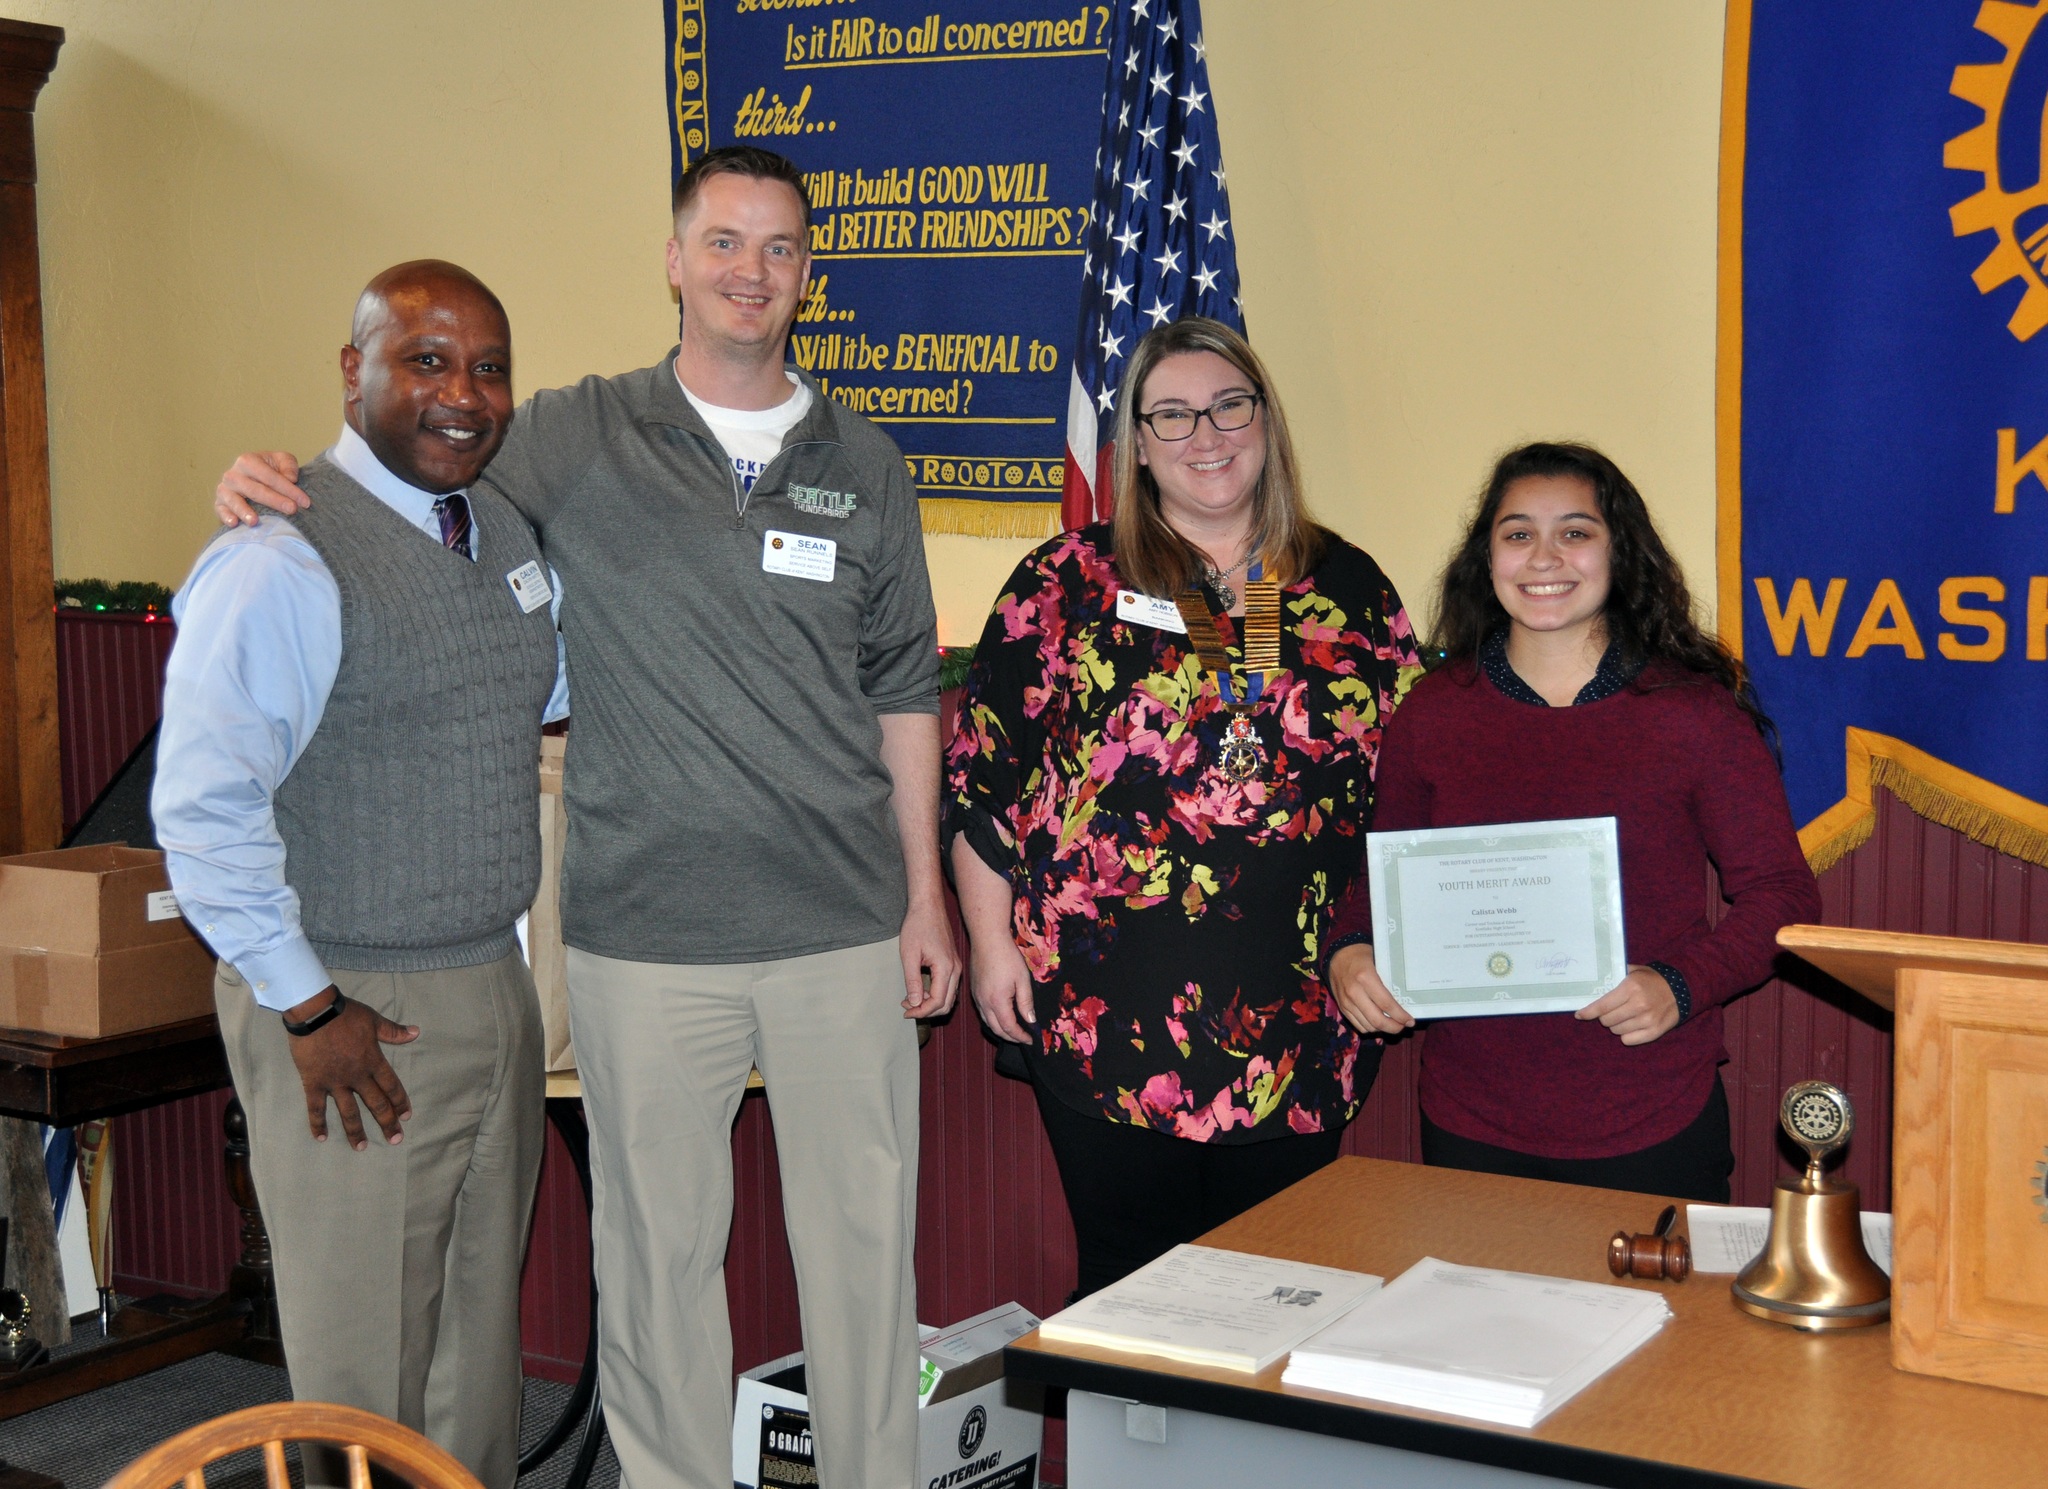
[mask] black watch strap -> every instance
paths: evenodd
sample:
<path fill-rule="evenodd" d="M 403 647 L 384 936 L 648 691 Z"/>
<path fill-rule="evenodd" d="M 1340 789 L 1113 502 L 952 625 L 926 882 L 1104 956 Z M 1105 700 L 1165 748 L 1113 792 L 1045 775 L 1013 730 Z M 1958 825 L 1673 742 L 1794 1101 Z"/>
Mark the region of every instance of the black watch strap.
<path fill-rule="evenodd" d="M 348 1002 L 336 987 L 332 1002 L 303 1021 L 295 1022 L 289 1018 L 281 1016 L 284 1029 L 290 1036 L 301 1037 L 313 1034 L 340 1016 Z"/>

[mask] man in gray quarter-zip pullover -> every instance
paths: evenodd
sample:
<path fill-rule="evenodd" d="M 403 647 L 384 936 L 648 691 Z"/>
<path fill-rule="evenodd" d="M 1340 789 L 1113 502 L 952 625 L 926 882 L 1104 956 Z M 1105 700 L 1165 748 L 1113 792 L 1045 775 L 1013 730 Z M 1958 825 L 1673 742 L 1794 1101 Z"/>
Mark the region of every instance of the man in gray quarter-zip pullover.
<path fill-rule="evenodd" d="M 538 395 L 523 407 L 485 482 L 528 516 L 564 586 L 562 621 L 577 700 L 564 777 L 569 823 L 562 892 L 572 1031 L 592 1134 L 603 1402 L 627 1489 L 674 1489 L 726 1482 L 730 1474 L 731 1347 L 722 1272 L 732 1208 L 730 1131 L 751 1065 L 767 1082 L 800 1297 L 817 1463 L 825 1489 L 904 1489 L 915 1471 L 917 1353 L 912 1262 L 919 1143 L 915 1019 L 950 1009 L 960 970 L 938 874 L 937 637 L 914 488 L 894 442 L 784 366 L 786 339 L 808 282 L 808 199 L 796 168 L 769 152 L 735 146 L 706 155 L 678 184 L 668 268 L 683 307 L 681 346 L 650 368 Z M 246 455 L 223 481 L 223 516 L 241 515 L 235 495 L 295 507 L 295 488 Z"/>
<path fill-rule="evenodd" d="M 497 298 L 465 271 L 431 260 L 388 269 L 363 292 L 342 362 L 345 422 L 338 443 L 302 476 L 318 505 L 214 538 L 179 593 L 151 810 L 180 908 L 221 958 L 214 994 L 272 1248 L 278 1308 L 294 1396 L 362 1407 L 429 1433 L 491 1489 L 513 1489 L 521 1391 L 520 1272 L 544 1138 L 542 1040 L 537 1001 L 513 931 L 540 878 L 537 764 L 543 715 L 564 712 L 550 595 L 533 530 L 506 501 L 474 484 L 512 419 L 509 327 Z M 308 1484 L 348 1484 L 339 1455 L 307 1452 Z M 366 1136 L 358 1100 L 381 1131 Z"/>

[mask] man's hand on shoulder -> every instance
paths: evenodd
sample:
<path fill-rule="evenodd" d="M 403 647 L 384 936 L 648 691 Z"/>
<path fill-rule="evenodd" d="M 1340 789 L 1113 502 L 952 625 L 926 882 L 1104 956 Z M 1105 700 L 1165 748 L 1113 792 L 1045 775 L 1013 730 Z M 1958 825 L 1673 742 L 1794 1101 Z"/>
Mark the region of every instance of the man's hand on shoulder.
<path fill-rule="evenodd" d="M 906 994 L 903 1005 L 907 1019 L 939 1018 L 951 1010 L 957 994 L 962 967 L 957 941 L 941 895 L 914 896 L 900 933 L 900 949 L 905 975 Z"/>
<path fill-rule="evenodd" d="M 238 456 L 217 484 L 214 510 L 222 524 L 255 526 L 262 516 L 256 509 L 258 505 L 290 516 L 311 504 L 310 499 L 295 483 L 300 467 L 297 459 L 287 451 L 246 452 Z"/>
<path fill-rule="evenodd" d="M 311 1033 L 286 1037 L 304 1087 L 310 1132 L 317 1142 L 327 1140 L 327 1104 L 332 1099 L 350 1147 L 362 1152 L 368 1145 L 357 1101 L 367 1106 L 389 1144 L 402 1142 L 401 1123 L 414 1115 L 405 1088 L 381 1048 L 382 1044 L 408 1044 L 419 1038 L 418 1026 L 400 1026 L 356 1000 L 346 1000 L 342 1012 Z M 305 1023 L 343 996 L 332 985 L 283 1014 L 286 1023 Z"/>

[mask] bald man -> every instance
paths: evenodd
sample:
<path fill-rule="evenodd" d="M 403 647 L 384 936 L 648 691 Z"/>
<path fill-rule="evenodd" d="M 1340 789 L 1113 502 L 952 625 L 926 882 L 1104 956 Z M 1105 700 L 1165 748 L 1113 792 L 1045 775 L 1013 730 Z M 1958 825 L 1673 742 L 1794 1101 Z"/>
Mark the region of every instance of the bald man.
<path fill-rule="evenodd" d="M 180 627 L 168 670 L 152 812 L 182 911 L 220 956 L 215 997 L 273 1248 L 282 1332 L 295 1396 L 363 1407 L 427 1432 L 493 1489 L 514 1485 L 520 1391 L 519 1273 L 543 1142 L 543 1063 L 538 1003 L 514 933 L 539 881 L 537 762 L 542 721 L 567 712 L 551 583 L 531 529 L 504 499 L 471 484 L 501 445 L 513 413 L 509 327 L 496 296 L 456 265 L 423 260 L 386 270 L 363 291 L 341 362 L 345 420 L 338 442 L 300 476 L 319 502 L 297 515 L 221 532 L 202 553 L 172 608 Z M 336 1467 L 309 1467 L 309 1484 L 344 1483 Z"/>

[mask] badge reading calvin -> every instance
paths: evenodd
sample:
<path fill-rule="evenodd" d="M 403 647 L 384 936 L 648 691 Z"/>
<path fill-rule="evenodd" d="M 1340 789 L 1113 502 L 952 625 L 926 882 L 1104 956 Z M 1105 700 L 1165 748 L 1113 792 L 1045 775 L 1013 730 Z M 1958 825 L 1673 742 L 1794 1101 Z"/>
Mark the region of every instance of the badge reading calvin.
<path fill-rule="evenodd" d="M 552 591 L 541 565 L 535 561 L 529 561 L 506 574 L 506 581 L 524 613 L 529 614 L 547 604 L 552 600 Z"/>
<path fill-rule="evenodd" d="M 769 530 L 764 537 L 762 568 L 764 572 L 829 583 L 834 577 L 836 563 L 836 544 L 834 540 L 787 532 Z"/>

